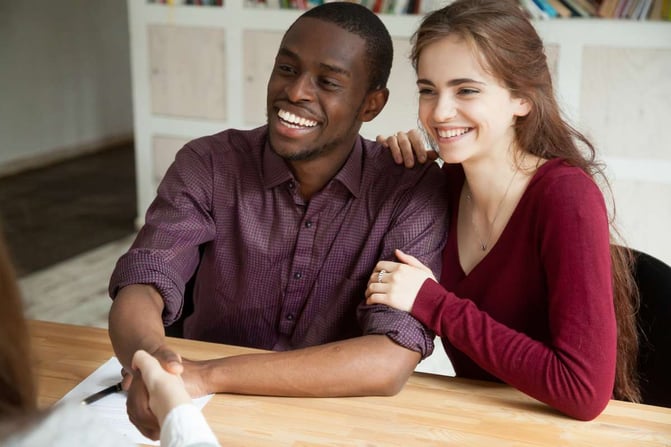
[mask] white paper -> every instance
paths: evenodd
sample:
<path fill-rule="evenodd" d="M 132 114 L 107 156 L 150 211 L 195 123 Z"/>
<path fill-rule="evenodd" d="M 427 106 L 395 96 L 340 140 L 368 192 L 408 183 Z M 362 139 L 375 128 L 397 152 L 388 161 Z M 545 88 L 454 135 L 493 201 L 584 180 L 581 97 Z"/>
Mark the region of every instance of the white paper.
<path fill-rule="evenodd" d="M 105 397 L 87 406 L 99 415 L 102 420 L 106 421 L 109 427 L 129 439 L 129 441 L 137 444 L 160 445 L 158 441 L 153 441 L 143 436 L 129 420 L 126 410 L 126 392 L 116 392 Z M 79 403 L 88 396 L 107 387 L 118 383 L 121 379 L 121 363 L 113 356 L 63 397 L 60 402 L 72 402 Z M 208 395 L 193 400 L 194 404 L 201 410 L 213 395 Z"/>

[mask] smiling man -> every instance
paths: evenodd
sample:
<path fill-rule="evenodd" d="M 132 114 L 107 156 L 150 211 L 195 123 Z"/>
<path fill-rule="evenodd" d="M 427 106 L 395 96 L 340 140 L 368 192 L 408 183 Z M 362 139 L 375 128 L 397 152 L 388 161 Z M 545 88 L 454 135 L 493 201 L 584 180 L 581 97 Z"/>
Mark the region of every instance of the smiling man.
<path fill-rule="evenodd" d="M 189 142 L 178 154 L 162 182 L 132 248 L 118 261 L 109 285 L 113 300 L 108 328 L 116 354 L 129 372 L 132 354 L 141 347 L 160 359 L 167 369 L 181 373 L 193 396 L 215 392 L 294 396 L 392 395 L 399 391 L 420 360 L 433 351 L 433 335 L 405 312 L 365 304 L 365 289 L 377 260 L 392 259 L 397 248 L 422 260 L 438 276 L 446 226 L 446 211 L 443 207 L 444 179 L 435 163 L 409 169 L 396 165 L 387 149 L 358 135 L 361 124 L 376 117 L 388 99 L 386 84 L 392 61 L 392 41 L 380 19 L 360 4 L 328 3 L 307 11 L 288 29 L 280 45 L 267 89 L 267 126 L 247 131 L 231 129 Z M 201 361 L 182 360 L 168 345 L 164 328 L 182 319 L 185 338 L 262 348 L 276 352 Z M 134 376 L 129 387 L 128 410 L 132 421 L 149 437 L 158 437 L 157 425 L 149 410 L 141 377 Z"/>

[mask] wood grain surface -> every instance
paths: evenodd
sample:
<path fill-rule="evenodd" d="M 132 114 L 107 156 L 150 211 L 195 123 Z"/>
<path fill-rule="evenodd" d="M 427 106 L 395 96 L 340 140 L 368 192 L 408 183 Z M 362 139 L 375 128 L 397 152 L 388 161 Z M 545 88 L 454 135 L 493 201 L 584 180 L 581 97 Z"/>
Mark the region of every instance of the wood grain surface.
<path fill-rule="evenodd" d="M 223 446 L 463 446 L 605 446 L 671 446 L 671 409 L 630 403 L 612 400 L 601 416 L 590 422 L 575 421 L 506 385 L 419 373 L 414 373 L 402 392 L 392 397 L 330 398 L 285 398 L 218 394 L 202 410 Z M 29 321 L 39 386 L 39 404 L 44 407 L 54 403 L 114 354 L 105 329 L 38 321 Z M 246 348 L 170 338 L 170 344 L 186 358 L 203 359 L 253 352 Z"/>

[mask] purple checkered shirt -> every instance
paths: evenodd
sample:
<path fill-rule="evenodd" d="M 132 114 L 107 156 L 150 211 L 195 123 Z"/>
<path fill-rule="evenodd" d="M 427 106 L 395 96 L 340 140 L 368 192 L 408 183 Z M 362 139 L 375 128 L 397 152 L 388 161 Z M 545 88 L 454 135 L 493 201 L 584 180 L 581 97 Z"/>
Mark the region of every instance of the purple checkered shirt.
<path fill-rule="evenodd" d="M 435 162 L 409 169 L 396 165 L 385 147 L 359 137 L 348 160 L 332 181 L 307 202 L 298 193 L 297 182 L 283 160 L 269 148 L 266 126 L 249 131 L 229 130 L 192 141 L 180 150 L 160 185 L 158 193 L 146 216 L 146 222 L 129 251 L 119 259 L 110 281 L 109 292 L 113 299 L 120 288 L 130 284 L 153 284 L 165 300 L 164 325 L 170 325 L 181 316 L 185 284 L 196 273 L 193 295 L 194 311 L 184 322 L 184 336 L 188 338 L 274 350 L 294 349 L 369 334 L 385 334 L 397 343 L 427 357 L 433 350 L 433 334 L 407 313 L 379 305 L 366 306 L 364 296 L 367 281 L 378 259 L 393 259 L 393 250 L 399 248 L 429 265 L 438 277 L 447 224 L 444 177 Z"/>

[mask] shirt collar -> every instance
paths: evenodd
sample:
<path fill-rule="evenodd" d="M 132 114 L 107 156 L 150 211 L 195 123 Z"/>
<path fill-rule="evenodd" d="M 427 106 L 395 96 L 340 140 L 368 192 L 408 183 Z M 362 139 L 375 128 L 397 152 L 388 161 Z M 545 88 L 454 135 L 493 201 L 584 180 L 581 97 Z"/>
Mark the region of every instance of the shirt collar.
<path fill-rule="evenodd" d="M 269 189 L 289 181 L 293 180 L 293 176 L 283 159 L 274 152 L 270 146 L 269 139 L 266 138 L 265 146 L 263 152 L 263 176 L 265 187 Z"/>
<path fill-rule="evenodd" d="M 333 181 L 338 181 L 344 185 L 350 192 L 353 196 L 358 197 L 360 193 L 363 164 L 362 160 L 363 156 L 363 146 L 362 139 L 359 135 L 355 141 L 353 149 L 345 163 L 335 176 Z M 266 188 L 272 188 L 286 182 L 294 179 L 293 175 L 283 159 L 274 152 L 270 146 L 269 140 L 266 139 L 263 155 L 263 173 L 264 183 Z"/>

